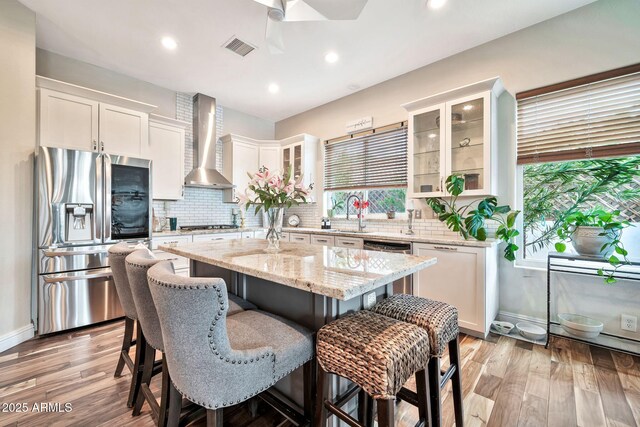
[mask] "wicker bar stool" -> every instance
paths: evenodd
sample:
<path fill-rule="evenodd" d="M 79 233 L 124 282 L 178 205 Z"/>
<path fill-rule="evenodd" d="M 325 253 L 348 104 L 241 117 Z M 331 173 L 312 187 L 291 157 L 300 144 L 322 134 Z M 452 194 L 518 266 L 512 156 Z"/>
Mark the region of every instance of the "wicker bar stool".
<path fill-rule="evenodd" d="M 109 248 L 109 264 L 113 274 L 114 282 L 121 305 L 125 314 L 125 327 L 123 340 L 114 376 L 115 377 L 120 377 L 125 365 L 127 366 L 132 375 L 129 396 L 127 402 L 127 407 L 133 407 L 135 401 L 139 390 L 139 386 L 142 374 L 142 355 L 140 351 L 140 338 L 142 334 L 140 326 L 137 320 L 137 311 L 133 299 L 125 265 L 125 258 L 137 249 L 125 242 L 121 242 Z M 129 355 L 130 348 L 135 345 L 136 347 L 134 361 Z M 134 326 L 136 329 L 136 339 L 133 339 Z"/>
<path fill-rule="evenodd" d="M 424 298 L 403 294 L 397 294 L 383 300 L 370 309 L 376 313 L 419 326 L 428 332 L 430 339 L 431 358 L 429 362 L 429 379 L 430 383 L 432 423 L 435 427 L 441 425 L 441 390 L 450 378 L 452 382 L 453 399 L 456 427 L 463 427 L 464 415 L 459 352 L 459 339 L 458 310 L 449 304 Z M 414 392 L 404 388 L 399 393 L 399 398 L 415 405 L 418 401 Z M 450 365 L 446 371 L 441 371 L 440 363 L 442 355 L 448 346 Z"/>
<path fill-rule="evenodd" d="M 373 407 L 367 408 L 367 398 L 362 399 L 365 392 L 367 397 L 376 401 L 379 427 L 393 426 L 396 395 L 403 385 L 412 375 L 416 376 L 418 406 L 420 421 L 427 426 L 430 420 L 429 389 L 426 370 L 429 359 L 429 336 L 425 330 L 414 325 L 368 311 L 361 311 L 339 319 L 321 328 L 317 335 L 317 358 L 319 366 L 318 373 L 315 427 L 326 426 L 328 411 L 351 426 L 371 426 Z M 329 373 L 345 378 L 353 382 L 362 389 L 359 400 L 359 420 L 355 420 L 340 407 L 348 400 L 342 397 L 332 401 L 329 396 Z"/>

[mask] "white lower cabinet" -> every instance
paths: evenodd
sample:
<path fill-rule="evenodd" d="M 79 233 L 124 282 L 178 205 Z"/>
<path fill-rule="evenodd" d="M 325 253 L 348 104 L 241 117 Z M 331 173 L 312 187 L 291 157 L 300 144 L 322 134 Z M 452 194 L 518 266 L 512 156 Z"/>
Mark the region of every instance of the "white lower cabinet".
<path fill-rule="evenodd" d="M 290 233 L 286 232 L 283 232 L 282 231 L 280 240 L 282 241 L 289 242 L 290 240 Z M 266 235 L 265 233 L 265 237 L 266 239 Z"/>
<path fill-rule="evenodd" d="M 363 239 L 347 237 L 343 237 L 335 236 L 335 246 L 338 247 L 352 248 L 361 249 L 363 248 Z"/>
<path fill-rule="evenodd" d="M 311 244 L 316 245 L 327 246 L 331 246 L 329 247 L 335 246 L 335 241 L 334 236 L 316 235 L 311 235 L 310 240 L 311 238 Z"/>
<path fill-rule="evenodd" d="M 289 233 L 289 240 L 290 242 L 301 243 L 311 243 L 311 239 L 309 234 L 293 233 Z"/>
<path fill-rule="evenodd" d="M 238 233 L 221 233 L 203 234 L 199 234 L 193 235 L 193 240 L 194 242 L 222 240 L 237 239 L 241 238 L 241 233 L 237 232 Z"/>
<path fill-rule="evenodd" d="M 249 239 L 254 238 L 254 232 L 242 232 L 241 235 L 242 239 L 243 238 Z"/>
<path fill-rule="evenodd" d="M 172 261 L 176 274 L 179 275 L 188 277 L 190 274 L 190 264 L 187 258 L 159 250 L 158 247 L 163 245 L 178 246 L 182 244 L 192 243 L 192 235 L 180 235 L 178 236 L 172 236 L 154 237 L 151 242 L 151 248 L 155 257 L 159 259 Z"/>
<path fill-rule="evenodd" d="M 490 325 L 497 315 L 498 307 L 497 262 L 497 248 L 481 248 L 471 247 L 413 243 L 413 254 L 417 255 L 437 258 L 437 263 L 414 274 L 414 295 L 448 303 L 456 307 L 459 312 L 459 326 L 465 332 L 475 336 L 486 337 L 489 331 Z"/>

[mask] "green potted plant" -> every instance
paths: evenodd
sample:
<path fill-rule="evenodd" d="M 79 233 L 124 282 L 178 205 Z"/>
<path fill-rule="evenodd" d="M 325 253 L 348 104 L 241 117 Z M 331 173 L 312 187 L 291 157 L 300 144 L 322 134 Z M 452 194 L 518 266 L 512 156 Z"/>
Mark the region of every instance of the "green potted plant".
<path fill-rule="evenodd" d="M 509 261 L 515 261 L 515 252 L 519 249 L 513 240 L 520 234 L 515 228 L 515 222 L 520 211 L 512 210 L 508 205 L 498 206 L 496 197 L 489 197 L 474 200 L 462 206 L 457 205 L 458 197 L 464 192 L 465 180 L 463 176 L 454 174 L 447 177 L 445 184 L 447 190 L 451 197 L 443 198 L 427 198 L 426 202 L 433 210 L 439 220 L 445 223 L 450 230 L 457 232 L 466 240 L 470 237 L 483 241 L 487 239 L 486 220 L 496 221 L 500 225 L 496 231 L 496 237 L 506 243 L 503 255 Z"/>
<path fill-rule="evenodd" d="M 620 211 L 616 210 L 611 213 L 599 208 L 584 212 L 579 211 L 567 215 L 557 230 L 557 236 L 561 240 L 555 243 L 555 250 L 561 253 L 567 249 L 566 241 L 570 241 L 578 254 L 585 256 L 595 256 L 605 258 L 614 269 L 606 272 L 602 268 L 598 270 L 598 274 L 605 277 L 605 283 L 616 283 L 614 276 L 616 269 L 629 262 L 627 257 L 628 253 L 621 242 L 622 230 L 632 225 L 627 221 L 619 219 Z"/>
<path fill-rule="evenodd" d="M 332 207 L 327 210 L 327 214 L 329 218 L 333 218 L 335 214 L 335 212 L 344 208 L 345 201 L 343 200 L 337 200 L 333 194 L 331 197 L 331 206 Z"/>

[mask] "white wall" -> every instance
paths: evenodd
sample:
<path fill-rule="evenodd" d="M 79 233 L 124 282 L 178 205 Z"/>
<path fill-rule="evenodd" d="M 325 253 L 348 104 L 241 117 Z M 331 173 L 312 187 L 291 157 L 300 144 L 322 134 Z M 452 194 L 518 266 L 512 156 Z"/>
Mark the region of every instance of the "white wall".
<path fill-rule="evenodd" d="M 508 91 L 514 93 L 635 63 L 640 60 L 640 2 L 636 0 L 601 0 L 584 7 L 437 62 L 364 90 L 276 123 L 276 139 L 306 132 L 327 140 L 345 133 L 345 121 L 373 115 L 374 125 L 379 126 L 407 119 L 407 114 L 399 105 L 410 101 L 495 76 L 501 76 Z M 546 293 L 545 275 L 541 272 L 516 268 L 510 263 L 500 262 L 500 309 L 541 318 L 546 317 Z M 500 197 L 513 206 L 515 202 L 515 127 L 512 121 L 502 123 L 500 146 L 501 180 Z M 507 94 L 502 101 L 512 111 L 500 111 L 503 117 L 513 116 L 514 103 Z"/>
<path fill-rule="evenodd" d="M 223 111 L 224 117 L 222 135 L 217 135 L 220 136 L 231 133 L 248 137 L 260 140 L 272 140 L 275 136 L 275 122 L 237 111 L 223 106 Z"/>
<path fill-rule="evenodd" d="M 36 73 L 42 76 L 117 95 L 158 106 L 157 114 L 174 118 L 176 113 L 176 92 L 150 83 L 146 82 L 100 67 L 38 48 L 36 54 Z"/>
<path fill-rule="evenodd" d="M 14 344 L 22 337 L 28 338 L 32 332 L 30 327 L 32 196 L 33 155 L 36 135 L 35 64 L 35 14 L 14 0 L 1 0 L 0 5 L 0 98 L 0 204 L 0 235 L 3 239 L 0 257 L 0 351 Z"/>

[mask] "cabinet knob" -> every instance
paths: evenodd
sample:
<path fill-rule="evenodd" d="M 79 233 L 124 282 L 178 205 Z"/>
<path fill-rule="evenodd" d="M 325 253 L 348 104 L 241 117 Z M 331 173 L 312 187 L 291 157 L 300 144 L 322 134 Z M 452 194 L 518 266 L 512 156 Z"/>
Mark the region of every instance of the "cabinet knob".
<path fill-rule="evenodd" d="M 101 151 L 104 152 L 104 141 L 101 141 Z"/>
<path fill-rule="evenodd" d="M 97 142 L 94 138 L 94 140 L 92 140 L 93 146 L 93 150 L 96 151 L 97 149 Z"/>

